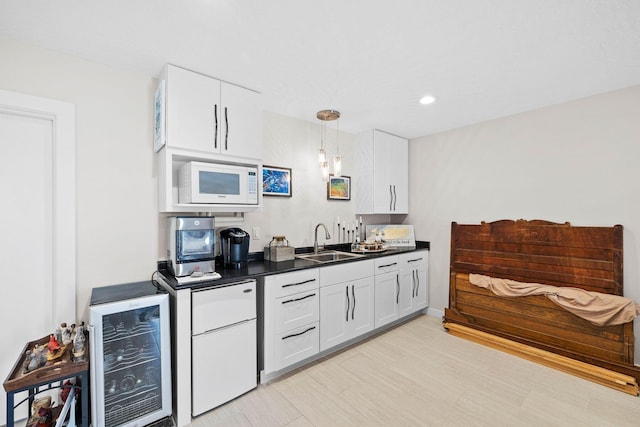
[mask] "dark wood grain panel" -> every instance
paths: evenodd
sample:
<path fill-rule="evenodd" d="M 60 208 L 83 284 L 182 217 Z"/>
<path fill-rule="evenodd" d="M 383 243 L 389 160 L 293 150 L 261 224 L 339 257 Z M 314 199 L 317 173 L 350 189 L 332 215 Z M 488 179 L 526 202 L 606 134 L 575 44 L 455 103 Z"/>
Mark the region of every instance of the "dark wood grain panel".
<path fill-rule="evenodd" d="M 576 287 L 595 292 L 623 295 L 623 253 L 622 226 L 604 227 L 573 227 L 569 222 L 560 224 L 541 220 L 502 220 L 496 222 L 467 225 L 452 223 L 451 243 L 449 308 L 445 309 L 445 321 L 457 323 L 512 340 L 640 378 L 640 369 L 633 364 L 633 323 L 602 327 L 598 327 L 558 306 L 543 296 L 532 296 L 512 298 L 495 296 L 491 291 L 469 284 L 468 273 L 486 274 L 493 277 L 565 287 Z"/>

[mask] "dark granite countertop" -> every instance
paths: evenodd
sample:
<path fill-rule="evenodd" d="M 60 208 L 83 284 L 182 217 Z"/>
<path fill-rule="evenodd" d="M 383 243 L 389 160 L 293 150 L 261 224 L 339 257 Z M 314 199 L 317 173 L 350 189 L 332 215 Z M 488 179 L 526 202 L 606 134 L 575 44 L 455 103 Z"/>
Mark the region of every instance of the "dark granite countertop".
<path fill-rule="evenodd" d="M 220 263 L 216 262 L 216 271 L 223 277 L 219 279 L 185 284 L 179 284 L 169 270 L 167 261 L 158 261 L 158 272 L 173 289 L 195 289 L 207 287 L 223 286 L 227 284 L 264 276 L 289 272 L 293 271 L 358 261 L 409 252 L 430 248 L 430 242 L 416 241 L 416 249 L 390 249 L 383 252 L 364 255 L 364 258 L 355 258 L 327 263 L 319 263 L 307 260 L 296 258 L 294 260 L 277 262 L 265 261 L 262 253 L 250 253 L 248 262 L 240 268 L 235 269 L 226 267 Z M 350 244 L 339 244 L 337 245 L 327 245 L 324 249 L 350 252 Z M 296 248 L 296 255 L 311 252 L 313 248 Z"/>

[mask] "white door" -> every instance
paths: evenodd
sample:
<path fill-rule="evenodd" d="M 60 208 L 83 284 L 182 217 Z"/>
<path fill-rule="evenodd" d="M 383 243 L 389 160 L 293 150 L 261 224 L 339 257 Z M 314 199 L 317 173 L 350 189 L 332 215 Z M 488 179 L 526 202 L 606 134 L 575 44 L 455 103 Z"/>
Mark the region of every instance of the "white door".
<path fill-rule="evenodd" d="M 375 276 L 375 328 L 382 326 L 395 320 L 398 318 L 399 288 L 399 279 L 398 272 L 391 272 Z"/>
<path fill-rule="evenodd" d="M 182 148 L 212 153 L 219 152 L 221 147 L 220 134 L 224 118 L 220 103 L 220 81 L 203 75 L 170 65 L 168 69 L 167 104 L 167 144 L 174 147 Z"/>
<path fill-rule="evenodd" d="M 222 153 L 236 156 L 262 159 L 262 110 L 259 93 L 244 88 L 222 82 L 221 86 L 222 118 L 222 126 L 220 134 L 221 147 Z"/>
<path fill-rule="evenodd" d="M 0 179 L 4 188 L 0 221 L 3 225 L 0 243 L 0 271 L 4 272 L 0 303 L 0 319 L 3 325 L 3 349 L 0 353 L 0 374 L 4 380 L 10 372 L 25 344 L 48 335 L 62 321 L 75 322 L 75 250 L 74 107 L 70 104 L 0 90 Z M 2 388 L 0 408 L 0 425 L 6 421 L 6 394 Z M 16 421 L 27 416 L 26 405 L 22 404 L 15 413 Z M 15 402 L 22 400 L 23 394 L 16 396 Z"/>
<path fill-rule="evenodd" d="M 413 312 L 414 299 L 417 285 L 415 276 L 417 269 L 413 268 L 409 269 L 400 269 L 399 276 L 400 290 L 398 298 L 398 317 L 400 318 L 410 314 Z"/>
<path fill-rule="evenodd" d="M 320 288 L 320 352 L 346 341 L 349 337 L 348 332 L 347 316 L 350 314 L 351 292 L 348 286 L 343 283 Z"/>
<path fill-rule="evenodd" d="M 352 301 L 351 306 L 351 310 L 349 314 L 349 328 L 352 333 L 350 339 L 370 331 L 374 328 L 374 276 L 350 282 L 348 286 L 351 288 L 351 295 Z"/>

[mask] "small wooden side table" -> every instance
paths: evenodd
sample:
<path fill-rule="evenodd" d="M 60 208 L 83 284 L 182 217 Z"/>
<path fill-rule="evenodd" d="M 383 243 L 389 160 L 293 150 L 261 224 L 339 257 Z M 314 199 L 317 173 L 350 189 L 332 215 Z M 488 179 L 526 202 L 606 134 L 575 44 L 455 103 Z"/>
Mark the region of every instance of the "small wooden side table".
<path fill-rule="evenodd" d="M 81 427 L 89 427 L 89 349 L 88 340 L 83 360 L 74 360 L 71 349 L 67 348 L 61 357 L 53 361 L 48 361 L 44 366 L 23 374 L 23 366 L 26 351 L 40 345 L 48 343 L 49 335 L 39 340 L 30 342 L 25 346 L 11 372 L 3 384 L 6 394 L 7 409 L 6 422 L 6 427 L 14 427 L 14 410 L 26 400 L 29 400 L 29 414 L 36 395 L 51 389 L 62 387 L 64 380 L 74 378 L 76 382 L 71 391 L 73 394 L 78 387 L 81 391 L 80 403 L 81 407 Z M 14 403 L 14 394 L 27 390 L 29 396 L 16 404 Z M 43 390 L 38 389 L 43 386 L 49 386 Z M 59 382 L 58 386 L 52 385 Z"/>

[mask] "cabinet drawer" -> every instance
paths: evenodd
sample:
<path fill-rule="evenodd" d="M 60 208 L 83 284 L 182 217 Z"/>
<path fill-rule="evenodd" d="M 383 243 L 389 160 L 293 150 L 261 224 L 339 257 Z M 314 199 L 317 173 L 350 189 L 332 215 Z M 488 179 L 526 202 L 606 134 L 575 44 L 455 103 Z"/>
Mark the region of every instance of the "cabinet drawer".
<path fill-rule="evenodd" d="M 351 281 L 375 275 L 374 274 L 374 260 L 364 260 L 362 261 L 358 261 L 324 267 L 323 266 L 320 270 L 321 287 L 328 286 L 339 283 Z"/>
<path fill-rule="evenodd" d="M 427 262 L 428 256 L 428 251 L 416 251 L 411 253 L 402 254 L 398 256 L 399 260 L 399 269 L 406 269 L 419 268 Z"/>
<path fill-rule="evenodd" d="M 275 301 L 275 329 L 276 333 L 282 333 L 319 320 L 319 290 L 313 290 L 307 292 L 290 295 L 280 298 Z"/>
<path fill-rule="evenodd" d="M 397 271 L 399 267 L 399 257 L 397 256 L 393 256 L 378 258 L 375 259 L 375 273 L 376 275 L 394 271 Z"/>
<path fill-rule="evenodd" d="M 266 277 L 266 283 L 271 289 L 271 295 L 275 298 L 281 297 L 311 290 L 319 288 L 319 277 L 318 268 L 304 270 Z"/>
<path fill-rule="evenodd" d="M 275 340 L 275 369 L 279 370 L 319 353 L 319 323 L 315 322 L 301 327 L 285 333 L 276 335 Z"/>

